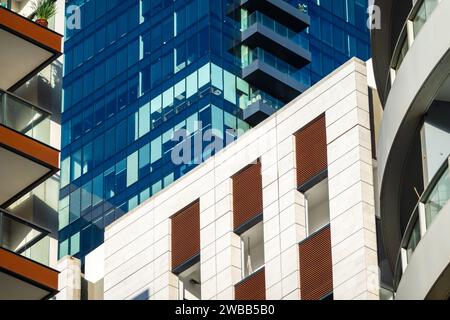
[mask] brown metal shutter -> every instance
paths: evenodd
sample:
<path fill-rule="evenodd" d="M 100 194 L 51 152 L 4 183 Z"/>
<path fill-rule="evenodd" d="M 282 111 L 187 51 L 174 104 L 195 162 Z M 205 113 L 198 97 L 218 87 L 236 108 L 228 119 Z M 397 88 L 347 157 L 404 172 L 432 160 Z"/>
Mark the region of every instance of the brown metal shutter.
<path fill-rule="evenodd" d="M 199 201 L 196 201 L 176 214 L 171 218 L 172 234 L 171 240 L 172 256 L 172 269 L 174 269 L 200 253 L 200 212 Z"/>
<path fill-rule="evenodd" d="M 320 173 L 327 169 L 327 150 L 326 131 L 325 116 L 323 115 L 308 124 L 295 134 L 296 142 L 296 152 L 297 174 L 297 184 L 299 187 Z"/>
<path fill-rule="evenodd" d="M 332 255 L 331 252 L 331 237 L 330 226 L 328 225 L 304 241 L 299 245 L 300 263 L 300 278 L 301 300 L 318 300 L 322 298 L 333 291 Z"/>
<path fill-rule="evenodd" d="M 262 213 L 263 209 L 262 188 L 261 163 L 258 162 L 247 167 L 233 177 L 233 194 L 234 228 L 237 228 L 257 215 Z"/>
<path fill-rule="evenodd" d="M 246 278 L 235 286 L 235 300 L 266 300 L 265 277 L 265 270 L 263 267 L 262 269 Z"/>

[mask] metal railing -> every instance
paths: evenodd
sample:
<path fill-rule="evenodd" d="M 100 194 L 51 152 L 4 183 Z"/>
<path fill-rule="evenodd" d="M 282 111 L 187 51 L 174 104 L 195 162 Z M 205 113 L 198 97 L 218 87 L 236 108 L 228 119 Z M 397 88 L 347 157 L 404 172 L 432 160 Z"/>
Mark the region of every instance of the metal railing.
<path fill-rule="evenodd" d="M 0 124 L 1 124 L 22 134 L 28 136 L 45 144 L 50 145 L 50 118 L 51 114 L 47 111 L 32 104 L 23 99 L 3 90 L 0 90 Z"/>
<path fill-rule="evenodd" d="M 411 215 L 403 236 L 397 258 L 394 274 L 394 289 L 397 290 L 398 286 L 410 260 L 414 252 L 430 226 L 444 206 L 450 201 L 450 172 L 449 168 L 450 160 L 450 155 L 441 166 L 421 196 Z"/>

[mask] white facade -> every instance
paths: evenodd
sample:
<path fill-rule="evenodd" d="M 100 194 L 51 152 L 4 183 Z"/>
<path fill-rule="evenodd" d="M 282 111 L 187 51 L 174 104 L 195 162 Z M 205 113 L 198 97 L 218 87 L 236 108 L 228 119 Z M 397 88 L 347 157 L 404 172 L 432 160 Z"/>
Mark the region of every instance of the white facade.
<path fill-rule="evenodd" d="M 134 299 L 144 296 L 153 299 L 178 299 L 178 277 L 171 272 L 171 228 L 170 217 L 197 199 L 200 201 L 200 228 L 201 250 L 200 255 L 201 299 L 234 299 L 234 285 L 242 280 L 240 237 L 233 232 L 232 176 L 259 157 L 262 167 L 265 286 L 267 299 L 301 299 L 298 243 L 307 237 L 307 221 L 304 196 L 297 189 L 294 133 L 319 116 L 325 113 L 328 157 L 328 186 L 333 268 L 334 299 L 378 299 L 379 293 L 374 201 L 373 175 L 366 64 L 356 59 L 352 59 L 278 112 L 185 176 L 106 228 L 104 247 L 104 299 Z"/>

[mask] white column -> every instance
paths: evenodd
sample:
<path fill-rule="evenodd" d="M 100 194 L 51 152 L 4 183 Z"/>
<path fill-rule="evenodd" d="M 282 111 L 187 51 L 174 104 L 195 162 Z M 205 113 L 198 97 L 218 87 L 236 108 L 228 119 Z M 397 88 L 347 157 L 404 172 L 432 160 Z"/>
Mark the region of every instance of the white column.
<path fill-rule="evenodd" d="M 201 254 L 200 253 L 201 264 L 202 300 L 208 300 L 212 299 L 229 300 L 234 300 L 234 285 L 241 280 L 241 260 L 240 237 L 233 232 L 232 185 L 232 178 L 227 178 L 205 194 L 200 199 L 200 224 Z"/>
<path fill-rule="evenodd" d="M 304 196 L 297 191 L 295 144 L 294 135 L 289 137 L 261 156 L 262 168 L 263 197 L 264 213 L 264 239 L 266 286 L 266 299 L 300 299 L 299 249 L 298 243 L 305 238 L 306 233 L 305 224 Z"/>
<path fill-rule="evenodd" d="M 81 264 L 80 260 L 70 256 L 66 256 L 59 261 L 56 268 L 60 273 L 58 277 L 58 287 L 59 293 L 55 297 L 56 300 L 81 300 Z"/>
<path fill-rule="evenodd" d="M 365 69 L 360 68 L 354 71 L 354 91 L 345 99 L 337 103 L 326 112 L 329 176 L 329 197 L 333 270 L 334 299 L 379 299 L 379 285 L 375 220 L 373 176 L 369 109 Z"/>

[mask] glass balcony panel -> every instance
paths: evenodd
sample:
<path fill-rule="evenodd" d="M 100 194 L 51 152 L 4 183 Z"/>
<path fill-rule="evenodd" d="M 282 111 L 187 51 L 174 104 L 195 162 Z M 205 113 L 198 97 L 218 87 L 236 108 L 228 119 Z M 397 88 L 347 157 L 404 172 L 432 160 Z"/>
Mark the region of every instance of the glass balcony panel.
<path fill-rule="evenodd" d="M 0 124 L 5 126 L 14 130 L 48 145 L 50 144 L 50 114 L 17 97 L 3 91 L 0 91 Z"/>
<path fill-rule="evenodd" d="M 241 31 L 244 31 L 253 25 L 259 23 L 278 34 L 279 35 L 292 41 L 303 48 L 309 51 L 309 41 L 307 37 L 302 33 L 297 33 L 287 27 L 267 16 L 260 12 L 254 12 L 248 16 L 243 18 L 241 22 Z"/>
<path fill-rule="evenodd" d="M 42 264 L 48 265 L 49 257 L 50 240 L 48 236 L 48 232 L 45 230 L 19 218 L 2 211 L 0 213 L 0 247 L 4 249 L 8 250 Z"/>
<path fill-rule="evenodd" d="M 263 62 L 288 75 L 297 81 L 307 86 L 311 84 L 309 75 L 305 69 L 298 69 L 292 66 L 270 53 L 260 48 L 253 49 L 249 49 L 248 54 L 242 56 L 241 65 L 242 69 L 246 67 L 255 61 L 259 60 Z"/>
<path fill-rule="evenodd" d="M 439 0 L 423 0 L 421 5 L 417 12 L 415 18 L 414 16 L 413 22 L 414 36 L 417 36 L 424 25 L 436 7 L 439 3 Z"/>
<path fill-rule="evenodd" d="M 425 202 L 425 211 L 427 227 L 431 225 L 435 218 L 445 205 L 446 205 L 450 198 L 450 179 L 449 168 L 447 168 L 436 184 L 434 188 L 431 192 L 428 198 Z"/>
<path fill-rule="evenodd" d="M 420 240 L 420 228 L 419 219 L 417 219 L 414 224 L 409 240 L 407 244 L 406 251 L 407 249 L 407 256 L 409 262 L 411 256 L 416 248 Z"/>

